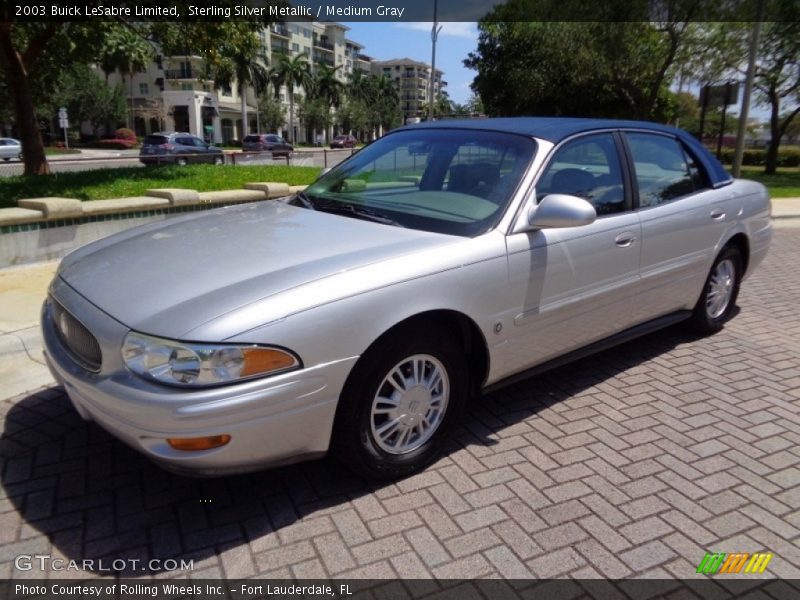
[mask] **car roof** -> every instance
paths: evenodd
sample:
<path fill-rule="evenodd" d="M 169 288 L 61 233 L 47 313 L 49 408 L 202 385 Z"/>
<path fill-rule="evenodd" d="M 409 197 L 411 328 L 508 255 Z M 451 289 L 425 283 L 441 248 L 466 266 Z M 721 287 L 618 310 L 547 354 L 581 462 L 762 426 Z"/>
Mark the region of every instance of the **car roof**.
<path fill-rule="evenodd" d="M 556 144 L 576 134 L 609 129 L 637 129 L 669 134 L 677 137 L 689 147 L 708 172 L 712 187 L 719 187 L 730 183 L 734 180 L 711 153 L 693 136 L 684 130 L 657 123 L 645 121 L 606 119 L 563 117 L 501 117 L 503 118 L 457 119 L 418 123 L 399 128 L 397 131 L 417 129 L 468 129 L 520 134 L 549 141 Z"/>

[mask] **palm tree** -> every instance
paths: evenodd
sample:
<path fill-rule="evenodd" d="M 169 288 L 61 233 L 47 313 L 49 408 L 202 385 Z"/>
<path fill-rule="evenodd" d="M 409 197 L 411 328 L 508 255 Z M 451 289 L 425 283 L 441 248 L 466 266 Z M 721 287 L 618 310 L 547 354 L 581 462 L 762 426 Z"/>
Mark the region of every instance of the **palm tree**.
<path fill-rule="evenodd" d="M 345 93 L 345 84 L 336 76 L 338 71 L 343 65 L 334 68 L 321 63 L 318 67 L 314 76 L 314 95 L 319 99 L 323 101 L 331 108 L 338 109 L 342 102 L 343 97 Z M 325 135 L 331 136 L 328 130 Z M 330 130 L 330 127 L 325 128 Z"/>
<path fill-rule="evenodd" d="M 355 70 L 350 74 L 348 84 L 346 88 L 346 94 L 350 100 L 362 102 L 369 102 L 371 95 L 371 84 L 370 82 L 371 76 L 366 76 L 362 70 Z"/>
<path fill-rule="evenodd" d="M 279 57 L 278 64 L 273 67 L 270 73 L 270 77 L 275 87 L 276 96 L 279 95 L 280 86 L 286 86 L 289 96 L 289 141 L 294 143 L 294 97 L 295 87 L 300 86 L 307 92 L 311 88 L 312 78 L 309 64 L 305 55 L 300 54 L 292 58 L 282 53 Z"/>
<path fill-rule="evenodd" d="M 247 106 L 247 88 L 252 85 L 256 88 L 256 97 L 259 90 L 265 89 L 269 80 L 269 71 L 267 67 L 269 60 L 260 45 L 258 37 L 254 33 L 243 43 L 227 48 L 223 48 L 222 57 L 214 71 L 214 83 L 217 88 L 231 86 L 235 80 L 240 100 L 242 123 L 242 137 L 249 134 L 249 126 Z"/>
<path fill-rule="evenodd" d="M 123 81 L 127 75 L 129 82 L 129 127 L 134 130 L 135 122 L 133 99 L 133 78 L 134 74 L 144 68 L 151 62 L 154 52 L 152 46 L 131 30 L 127 29 L 114 30 L 106 37 L 104 45 L 101 51 L 100 65 L 106 76 L 106 82 L 111 72 L 120 71 Z"/>
<path fill-rule="evenodd" d="M 375 121 L 379 129 L 379 135 L 382 135 L 384 131 L 394 126 L 399 119 L 400 103 L 400 99 L 398 90 L 392 78 L 384 73 L 380 76 L 372 76 L 370 79 L 372 94 L 372 101 L 375 108 Z"/>

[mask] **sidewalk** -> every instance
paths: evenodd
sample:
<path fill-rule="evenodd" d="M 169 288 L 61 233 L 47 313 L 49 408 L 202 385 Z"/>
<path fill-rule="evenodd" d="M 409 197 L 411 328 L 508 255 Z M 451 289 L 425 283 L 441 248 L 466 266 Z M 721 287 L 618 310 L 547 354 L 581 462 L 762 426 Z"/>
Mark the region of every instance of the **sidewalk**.
<path fill-rule="evenodd" d="M 32 264 L 0 268 L 0 383 L 0 401 L 7 399 L 42 386 L 52 384 L 53 380 L 43 360 L 39 326 L 39 311 L 59 261 L 54 260 Z M 800 227 L 800 198 L 773 200 L 773 217 L 776 227 Z"/>
<path fill-rule="evenodd" d="M 59 261 L 54 260 L 27 265 L 0 269 L 0 383 L 0 401 L 45 385 L 53 384 L 53 380 L 42 356 L 42 345 L 39 330 L 39 312 Z"/>

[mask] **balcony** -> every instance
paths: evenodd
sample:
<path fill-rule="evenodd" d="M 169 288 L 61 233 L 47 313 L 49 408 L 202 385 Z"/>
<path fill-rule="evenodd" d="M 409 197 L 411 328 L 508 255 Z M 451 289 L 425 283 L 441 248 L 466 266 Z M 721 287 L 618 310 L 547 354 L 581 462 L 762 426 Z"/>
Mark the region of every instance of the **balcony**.
<path fill-rule="evenodd" d="M 326 64 L 330 66 L 334 66 L 335 62 L 333 58 L 328 56 L 324 54 L 315 53 L 313 57 L 314 61 L 317 62 Z"/>
<path fill-rule="evenodd" d="M 315 39 L 313 42 L 314 47 L 321 48 L 328 51 L 333 52 L 335 48 L 334 45 L 324 40 L 319 39 Z"/>
<path fill-rule="evenodd" d="M 191 69 L 172 69 L 170 70 L 165 70 L 164 73 L 165 78 L 169 80 L 192 80 L 197 79 L 197 74 Z"/>
<path fill-rule="evenodd" d="M 273 25 L 270 29 L 271 33 L 274 35 L 283 37 L 288 38 L 290 37 L 290 33 L 287 27 L 283 25 Z"/>
<path fill-rule="evenodd" d="M 288 46 L 283 44 L 272 44 L 271 49 L 272 53 L 275 53 L 289 55 L 290 51 Z"/>

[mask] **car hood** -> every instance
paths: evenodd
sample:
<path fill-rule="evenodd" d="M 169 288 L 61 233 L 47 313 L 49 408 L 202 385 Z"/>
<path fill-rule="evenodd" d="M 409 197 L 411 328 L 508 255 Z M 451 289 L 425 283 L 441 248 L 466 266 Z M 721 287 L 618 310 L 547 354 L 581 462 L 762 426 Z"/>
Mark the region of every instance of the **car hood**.
<path fill-rule="evenodd" d="M 252 303 L 308 283 L 333 276 L 386 259 L 453 243 L 461 238 L 395 227 L 301 208 L 273 201 L 205 211 L 132 229 L 88 245 L 66 256 L 58 273 L 66 283 L 99 308 L 130 328 L 154 335 L 179 338 L 199 325 Z M 264 315 L 264 322 L 281 318 L 296 308 L 286 305 L 284 314 Z"/>

